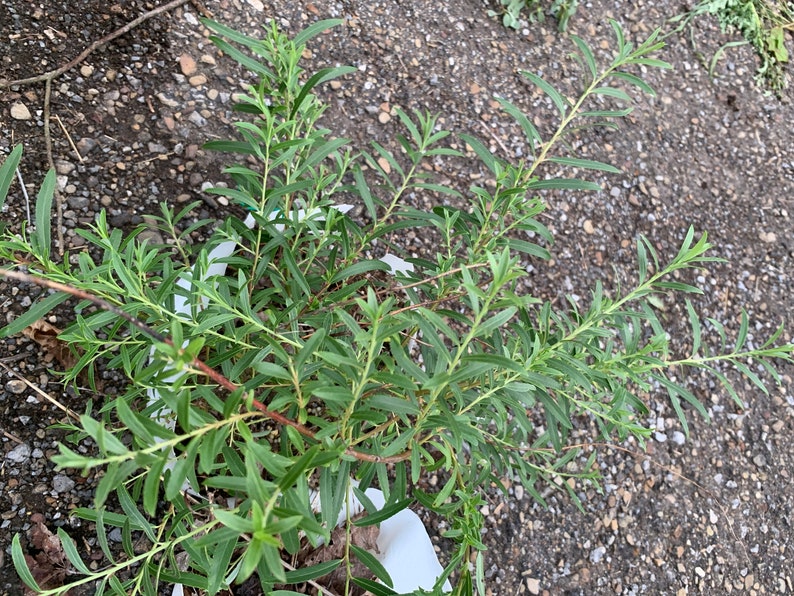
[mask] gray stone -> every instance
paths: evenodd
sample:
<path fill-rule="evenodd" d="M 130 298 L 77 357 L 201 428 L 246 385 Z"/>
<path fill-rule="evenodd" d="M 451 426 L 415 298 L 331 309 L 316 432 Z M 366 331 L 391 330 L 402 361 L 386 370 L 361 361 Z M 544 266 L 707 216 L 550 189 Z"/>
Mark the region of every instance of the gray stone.
<path fill-rule="evenodd" d="M 62 474 L 59 474 L 53 477 L 52 484 L 53 490 L 58 493 L 66 493 L 70 491 L 75 487 L 75 483 L 72 479 L 67 476 Z"/>
<path fill-rule="evenodd" d="M 5 458 L 6 460 L 16 464 L 23 464 L 29 460 L 31 453 L 31 449 L 26 443 L 22 443 L 6 454 Z"/>

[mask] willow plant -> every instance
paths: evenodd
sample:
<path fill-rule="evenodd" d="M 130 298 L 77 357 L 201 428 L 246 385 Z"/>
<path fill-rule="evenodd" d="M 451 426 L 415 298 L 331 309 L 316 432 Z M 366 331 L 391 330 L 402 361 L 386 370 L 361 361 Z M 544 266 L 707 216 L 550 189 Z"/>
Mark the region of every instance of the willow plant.
<path fill-rule="evenodd" d="M 240 216 L 230 215 L 205 246 L 194 249 L 186 241 L 192 204 L 176 214 L 165 208 L 159 220 L 170 244 L 155 246 L 111 227 L 104 214 L 79 234 L 89 243 L 74 265 L 51 258 L 48 215 L 54 182 L 50 173 L 39 195 L 35 229 L 7 231 L 0 244 L 7 275 L 57 288 L 4 330 L 14 334 L 74 295 L 74 322 L 60 335 L 79 359 L 64 380 L 94 379 L 96 369 L 118 369 L 130 380 L 124 395 L 96 398 L 53 460 L 59 467 L 76 469 L 99 478 L 93 505 L 73 514 L 92 523 L 106 562 L 90 569 L 63 528 L 57 532 L 76 579 L 59 588 L 39 588 L 25 563 L 21 536 L 13 538 L 14 565 L 26 585 L 42 594 L 62 594 L 81 585 L 95 585 L 97 593 L 156 594 L 157 586 L 180 583 L 215 595 L 235 583 L 255 581 L 268 593 L 310 580 L 321 585 L 332 571 L 341 569 L 346 593 L 354 585 L 387 595 L 392 582 L 371 552 L 352 543 L 330 560 L 289 569 L 303 551 L 327 545 L 355 478 L 359 498 L 369 485 L 384 491 L 386 506 L 344 526 L 351 541 L 354 528 L 375 524 L 415 502 L 445 518 L 453 546 L 437 588 L 449 577 L 457 594 L 484 593 L 482 489 L 508 476 L 541 502 L 546 483 L 577 496 L 561 476 L 597 481 L 596 450 L 587 455 L 571 441 L 573 430 L 595 428 L 593 442 L 648 438 L 646 396 L 665 391 L 687 432 L 687 409 L 707 412 L 680 375 L 695 368 L 712 373 L 740 403 L 728 377 L 732 369 L 767 391 L 750 360 L 777 379 L 773 359 L 791 360 L 792 345 L 778 345 L 781 329 L 760 347 L 746 346 L 749 322 L 745 314 L 732 346 L 718 321 L 709 321 L 721 339 L 712 342 L 689 301 L 693 349 L 686 358 L 674 358 L 657 302 L 669 293 L 698 294 L 701 290 L 674 279 L 674 272 L 709 266 L 707 235 L 688 230 L 678 253 L 665 262 L 645 237 L 637 238 L 637 278 L 632 289 L 595 286 L 588 301 L 553 304 L 528 294 L 522 280 L 528 259 L 541 266 L 553 237 L 537 218 L 545 208 L 538 191 L 598 190 L 597 182 L 548 176 L 549 166 L 614 174 L 614 166 L 561 153 L 567 133 L 583 125 L 612 127 L 632 110 L 629 91 L 654 92 L 636 73 L 637 67 L 669 68 L 650 55 L 661 47 L 657 33 L 635 47 L 613 21 L 617 47 L 611 62 L 601 69 L 585 41 L 572 35 L 582 69 L 583 92 L 573 101 L 532 72 L 522 74 L 546 93 L 556 109 L 558 126 L 546 139 L 514 103 L 498 100 L 525 132 L 529 160 L 516 162 L 492 154 L 478 138 L 461 136 L 495 182 L 461 192 L 431 180 L 426 162 L 467 156 L 451 148 L 450 136 L 429 113 L 397 111 L 403 130 L 397 155 L 380 145 L 355 149 L 317 124 L 324 108 L 314 87 L 355 69 L 330 67 L 308 75 L 298 63 L 307 40 L 338 22 L 320 21 L 291 40 L 272 26 L 257 40 L 207 20 L 218 48 L 259 78 L 238 101 L 237 140 L 209 142 L 207 147 L 239 156 L 226 171 L 236 184 L 212 190 L 240 205 Z M 437 238 L 435 253 L 413 258 L 397 239 L 410 230 Z M 0 197 L 5 197 L 22 150 L 15 150 L 0 170 Z M 414 191 L 437 196 L 437 207 L 425 211 L 409 203 Z M 107 540 L 111 528 L 121 529 L 120 549 Z M 362 207 L 355 218 L 338 207 L 351 202 Z M 231 247 L 220 262 L 208 258 L 221 245 Z M 380 258 L 387 252 L 401 264 L 396 268 Z M 443 479 L 435 488 L 425 482 L 431 473 Z M 322 511 L 311 506 L 317 488 Z M 355 571 L 358 558 L 370 573 Z"/>

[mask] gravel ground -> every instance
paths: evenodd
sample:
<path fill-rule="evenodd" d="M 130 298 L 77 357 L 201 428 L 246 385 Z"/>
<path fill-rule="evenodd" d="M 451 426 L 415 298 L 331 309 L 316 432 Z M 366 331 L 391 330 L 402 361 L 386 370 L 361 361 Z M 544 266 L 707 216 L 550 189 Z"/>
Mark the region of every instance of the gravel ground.
<path fill-rule="evenodd" d="M 736 331 L 742 307 L 751 315 L 753 341 L 761 340 L 783 321 L 790 342 L 794 325 L 792 289 L 794 166 L 792 97 L 768 98 L 754 83 L 755 58 L 747 47 L 732 49 L 719 63 L 713 80 L 697 55 L 711 56 L 727 40 L 711 21 L 696 22 L 694 49 L 688 35 L 671 37 L 659 57 L 676 65 L 675 70 L 645 74 L 659 96 L 644 99 L 618 132 L 582 131 L 573 140 L 578 155 L 617 164 L 625 174 L 603 177 L 600 193 L 550 195 L 545 222 L 556 236 L 552 263 L 529 266 L 526 284 L 538 297 L 586 296 L 595 281 L 631 283 L 635 266 L 632 244 L 639 233 L 648 236 L 663 256 L 672 256 L 689 226 L 708 231 L 716 254 L 729 259 L 696 277 L 706 294 L 696 301 L 697 309 Z M 629 442 L 623 450 L 603 449 L 604 494 L 578 485 L 585 511 L 580 513 L 562 493 L 550 493 L 546 510 L 535 504 L 519 484 L 511 486 L 508 501 L 494 492 L 487 507 L 488 589 L 493 594 L 761 594 L 794 592 L 792 475 L 794 470 L 792 367 L 783 367 L 783 384 L 764 396 L 740 381 L 741 409 L 707 378 L 692 379 L 692 388 L 708 407 L 712 423 L 692 417 L 692 436 L 685 437 L 665 396 L 650 396 L 650 423 L 658 429 L 644 456 Z M 217 0 L 205 4 L 221 22 L 252 34 L 270 17 L 292 33 L 320 18 L 343 17 L 347 23 L 309 45 L 308 68 L 350 63 L 359 71 L 322 90 L 330 106 L 325 124 L 360 147 L 373 140 L 395 148 L 396 107 L 438 110 L 447 129 L 475 134 L 505 156 L 521 157 L 520 132 L 493 101 L 503 95 L 532 115 L 542 133 L 555 124 L 549 100 L 515 74 L 520 68 L 538 73 L 572 96 L 580 73 L 568 56 L 574 45 L 547 23 L 511 31 L 486 16 L 490 5 L 479 0 L 378 0 L 304 1 Z M 58 123 L 53 121 L 53 154 L 65 200 L 62 229 L 68 254 L 82 250 L 83 240 L 73 232 L 106 207 L 113 225 L 127 230 L 159 211 L 158 204 L 203 200 L 191 218 L 222 218 L 229 209 L 201 191 L 222 181 L 222 158 L 202 151 L 202 142 L 230 135 L 231 97 L 248 79 L 212 47 L 193 7 L 186 3 L 117 39 L 53 82 L 51 106 L 83 157 L 79 161 Z M 0 473 L 0 593 L 22 594 L 8 555 L 12 536 L 43 523 L 53 531 L 61 524 L 88 546 L 91 534 L 67 518 L 70 509 L 89 503 L 94 480 L 56 471 L 48 461 L 61 435 L 48 427 L 64 416 L 35 389 L 50 393 L 76 411 L 84 411 L 86 397 L 64 392 L 35 342 L 17 336 L 0 342 L 0 426 L 3 451 Z M 145 0 L 122 2 L 0 0 L 0 78 L 15 79 L 47 71 L 73 58 L 87 45 L 154 6 Z M 27 148 L 21 172 L 32 197 L 47 165 L 42 130 L 43 83 L 0 91 L 0 155 L 19 141 Z M 616 18 L 638 42 L 683 7 L 676 2 L 584 1 L 569 26 L 607 60 L 611 39 L 608 18 Z M 39 295 L 33 288 L 0 282 L 2 318 L 11 320 Z M 439 174 L 464 189 L 484 172 L 463 159 Z M 666 313 L 670 331 L 684 351 L 688 328 L 681 302 L 669 302 Z M 5 224 L 17 230 L 26 219 L 25 199 L 15 185 L 2 217 Z M 433 248 L 421 238 L 405 239 L 419 253 Z M 68 311 L 49 321 L 64 327 Z"/>

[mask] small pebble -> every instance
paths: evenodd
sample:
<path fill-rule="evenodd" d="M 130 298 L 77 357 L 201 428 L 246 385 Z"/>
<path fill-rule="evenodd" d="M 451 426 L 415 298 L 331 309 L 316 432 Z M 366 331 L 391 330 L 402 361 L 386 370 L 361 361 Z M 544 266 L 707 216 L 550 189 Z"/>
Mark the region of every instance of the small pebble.
<path fill-rule="evenodd" d="M 529 593 L 535 595 L 540 594 L 540 580 L 536 578 L 527 578 L 526 583 Z"/>
<path fill-rule="evenodd" d="M 196 73 L 197 67 L 196 61 L 193 57 L 186 53 L 184 53 L 179 57 L 179 61 L 180 69 L 185 76 L 190 76 Z"/>
<path fill-rule="evenodd" d="M 10 109 L 10 113 L 11 117 L 17 120 L 28 120 L 32 118 L 32 116 L 29 110 L 26 105 L 20 102 L 17 102 L 12 105 Z"/>
<path fill-rule="evenodd" d="M 590 556 L 590 560 L 593 564 L 597 564 L 602 560 L 606 553 L 606 548 L 603 546 L 599 546 L 591 551 Z"/>
<path fill-rule="evenodd" d="M 7 382 L 5 386 L 6 390 L 11 393 L 18 395 L 24 393 L 26 390 L 26 384 L 22 381 L 18 379 L 12 379 Z"/>
<path fill-rule="evenodd" d="M 595 230 L 594 225 L 592 221 L 588 219 L 583 224 L 583 229 L 586 234 L 590 235 L 594 234 Z"/>
<path fill-rule="evenodd" d="M 67 476 L 62 474 L 59 474 L 53 477 L 52 484 L 53 490 L 58 493 L 66 493 L 70 491 L 75 487 L 75 483 L 72 479 Z"/>
<path fill-rule="evenodd" d="M 9 452 L 5 455 L 5 459 L 13 463 L 20 464 L 25 463 L 30 457 L 31 453 L 31 449 L 26 443 L 22 443 Z"/>

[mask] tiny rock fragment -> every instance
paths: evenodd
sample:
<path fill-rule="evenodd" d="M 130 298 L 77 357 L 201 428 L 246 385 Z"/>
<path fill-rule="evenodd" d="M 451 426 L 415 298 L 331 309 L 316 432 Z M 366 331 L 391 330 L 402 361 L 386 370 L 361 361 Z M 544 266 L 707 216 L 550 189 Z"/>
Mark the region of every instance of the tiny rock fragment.
<path fill-rule="evenodd" d="M 389 113 L 387 112 L 380 112 L 378 116 L 378 119 L 380 123 L 384 124 L 390 121 L 391 117 Z"/>
<path fill-rule="evenodd" d="M 29 460 L 31 453 L 31 448 L 26 444 L 24 443 L 19 445 L 5 455 L 5 459 L 13 463 L 20 464 L 27 462 Z"/>
<path fill-rule="evenodd" d="M 254 8 L 255 10 L 260 11 L 260 12 L 264 10 L 264 5 L 262 1 L 260 0 L 246 0 L 248 4 Z"/>
<path fill-rule="evenodd" d="M 198 74 L 189 78 L 189 82 L 191 86 L 196 87 L 206 84 L 208 80 L 206 76 L 202 74 Z"/>
<path fill-rule="evenodd" d="M 530 594 L 536 595 L 540 593 L 540 580 L 536 578 L 527 578 L 526 581 L 527 588 Z"/>
<path fill-rule="evenodd" d="M 594 234 L 595 230 L 594 225 L 592 221 L 588 219 L 583 224 L 583 229 L 586 234 L 590 235 Z"/>
<path fill-rule="evenodd" d="M 16 395 L 20 395 L 26 391 L 26 384 L 22 381 L 18 379 L 13 379 L 6 382 L 5 388 L 8 392 Z"/>
<path fill-rule="evenodd" d="M 164 93 L 160 92 L 155 95 L 161 103 L 170 108 L 175 108 L 179 106 L 179 102 L 167 96 Z"/>
<path fill-rule="evenodd" d="M 26 105 L 20 102 L 16 102 L 11 106 L 10 111 L 11 117 L 17 120 L 28 120 L 32 118 L 32 116 L 29 110 Z"/>
<path fill-rule="evenodd" d="M 197 65 L 195 59 L 187 53 L 183 53 L 179 58 L 179 62 L 180 68 L 182 72 L 185 76 L 189 76 L 194 75 L 197 69 Z"/>
<path fill-rule="evenodd" d="M 475 82 L 470 87 L 470 93 L 474 95 L 479 94 L 482 90 L 480 86 Z"/>
<path fill-rule="evenodd" d="M 85 64 L 80 67 L 80 72 L 83 77 L 89 77 L 93 74 L 94 70 L 94 66 L 86 65 Z"/>
<path fill-rule="evenodd" d="M 391 170 L 391 167 L 389 163 L 385 158 L 381 157 L 379 158 L 378 158 L 377 162 L 384 172 L 386 174 L 390 174 Z"/>

